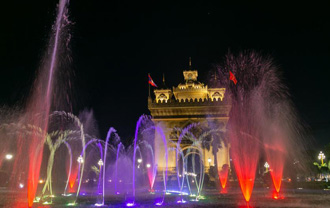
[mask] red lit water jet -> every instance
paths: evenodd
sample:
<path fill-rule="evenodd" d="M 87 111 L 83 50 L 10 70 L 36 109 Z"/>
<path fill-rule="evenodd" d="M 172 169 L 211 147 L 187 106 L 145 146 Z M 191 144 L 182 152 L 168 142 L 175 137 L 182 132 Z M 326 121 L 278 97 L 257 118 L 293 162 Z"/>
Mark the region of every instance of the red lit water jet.
<path fill-rule="evenodd" d="M 253 189 L 255 178 L 257 164 L 259 157 L 259 146 L 255 144 L 255 141 L 251 137 L 244 134 L 240 134 L 240 136 L 236 134 L 232 134 L 230 137 L 231 141 L 231 151 L 232 159 L 241 190 L 246 202 L 249 202 L 250 200 Z"/>
<path fill-rule="evenodd" d="M 66 7 L 68 2 L 67 0 L 60 0 L 58 8 L 57 18 L 54 27 L 54 33 L 50 41 L 49 48 L 50 56 L 46 55 L 44 63 L 40 69 L 39 73 L 34 85 L 33 91 L 26 108 L 26 114 L 27 116 L 25 121 L 33 126 L 32 132 L 28 141 L 28 154 L 29 160 L 27 186 L 28 206 L 32 207 L 36 192 L 39 178 L 39 175 L 43 152 L 44 142 L 48 129 L 49 115 L 53 100 L 54 80 L 56 77 L 56 71 L 58 64 L 57 58 L 61 40 L 61 28 L 65 25 L 64 20 L 67 21 L 67 11 Z"/>
<path fill-rule="evenodd" d="M 78 172 L 78 168 L 74 168 L 74 169 L 71 173 L 70 177 L 69 178 L 69 193 L 73 193 L 76 192 L 75 183 L 76 185 L 75 181 L 76 183 Z"/>
<path fill-rule="evenodd" d="M 29 157 L 28 169 L 27 188 L 28 206 L 32 207 L 39 180 L 39 175 L 43 152 L 44 141 L 46 137 L 46 133 L 48 126 L 48 120 L 50 108 L 50 98 L 44 90 L 41 90 L 42 83 L 39 76 L 39 78 L 37 81 L 37 86 L 40 86 L 34 93 L 30 102 L 27 108 L 28 118 L 29 122 L 32 124 L 33 128 L 27 143 L 28 147 L 28 159 Z M 39 116 L 35 116 L 39 114 Z"/>
<path fill-rule="evenodd" d="M 219 178 L 221 185 L 222 189 L 225 190 L 227 183 L 228 174 L 229 170 L 229 167 L 226 163 L 219 172 L 219 169 L 218 172 Z M 226 193 L 226 191 L 222 192 L 225 193 Z"/>
<path fill-rule="evenodd" d="M 276 125 L 276 123 L 275 123 L 270 126 L 270 127 L 265 136 L 264 142 L 264 146 L 267 160 L 270 169 L 270 173 L 276 193 L 273 198 L 278 198 L 281 186 L 283 172 L 285 161 L 287 154 L 287 149 L 286 151 L 287 146 L 285 141 L 288 140 L 287 136 L 288 132 L 284 128 L 280 128 L 280 125 Z M 275 120 L 277 120 L 276 117 Z"/>
<path fill-rule="evenodd" d="M 69 179 L 69 193 L 73 193 L 76 192 L 76 188 L 75 186 L 78 174 L 79 167 L 77 163 L 76 165 L 77 162 L 73 161 L 72 167 L 71 168 L 71 172 L 68 171 L 70 171 L 69 168 L 70 168 L 68 164 L 67 167 L 67 174 L 71 173 L 70 174 Z"/>
<path fill-rule="evenodd" d="M 277 193 L 281 192 L 280 191 L 282 179 L 284 164 L 285 157 L 283 153 L 282 152 L 277 150 L 266 149 L 266 152 L 267 160 L 270 166 L 270 172 L 274 187 Z"/>

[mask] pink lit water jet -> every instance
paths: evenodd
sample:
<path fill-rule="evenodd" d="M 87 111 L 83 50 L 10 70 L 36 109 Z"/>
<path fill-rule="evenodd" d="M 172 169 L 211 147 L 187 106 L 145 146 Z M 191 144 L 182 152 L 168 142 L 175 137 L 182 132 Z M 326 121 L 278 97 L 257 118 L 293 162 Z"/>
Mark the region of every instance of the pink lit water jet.
<path fill-rule="evenodd" d="M 48 127 L 49 115 L 53 100 L 54 78 L 56 77 L 57 61 L 58 53 L 60 45 L 62 28 L 65 24 L 67 9 L 68 0 L 60 0 L 58 7 L 58 11 L 56 21 L 53 28 L 54 32 L 49 44 L 50 56 L 45 58 L 45 64 L 41 67 L 37 78 L 35 82 L 34 89 L 26 107 L 26 112 L 27 116 L 26 121 L 33 126 L 38 128 L 34 128 L 28 141 L 28 157 L 29 157 L 27 186 L 28 206 L 32 207 L 36 192 L 39 178 L 39 175 L 43 152 L 44 141 Z"/>
<path fill-rule="evenodd" d="M 277 69 L 269 57 L 265 58 L 253 52 L 244 52 L 236 56 L 231 54 L 227 55 L 225 62 L 220 68 L 219 72 L 223 77 L 227 77 L 227 79 L 220 80 L 224 86 L 228 89 L 232 103 L 232 107 L 228 124 L 229 138 L 231 146 L 231 153 L 232 159 L 241 189 L 246 202 L 250 201 L 255 179 L 257 163 L 258 163 L 260 150 L 263 146 L 263 139 L 266 137 L 265 132 L 269 132 L 269 125 L 265 125 L 266 121 L 273 119 L 271 112 L 279 101 L 285 98 L 285 92 L 277 73 Z M 229 78 L 231 71 L 236 78 L 237 82 L 233 83 Z"/>

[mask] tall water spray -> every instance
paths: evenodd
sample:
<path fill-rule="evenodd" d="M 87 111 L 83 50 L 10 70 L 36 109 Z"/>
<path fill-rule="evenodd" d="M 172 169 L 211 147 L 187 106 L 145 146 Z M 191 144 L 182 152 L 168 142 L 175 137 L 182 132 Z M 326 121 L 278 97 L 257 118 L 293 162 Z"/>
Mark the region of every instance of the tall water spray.
<path fill-rule="evenodd" d="M 58 64 L 58 53 L 61 45 L 63 32 L 63 27 L 65 27 L 67 22 L 67 10 L 68 0 L 60 0 L 58 7 L 57 17 L 53 29 L 53 35 L 50 40 L 49 47 L 49 52 L 45 59 L 45 64 L 41 67 L 33 89 L 32 95 L 29 100 L 26 109 L 27 116 L 25 121 L 30 123 L 32 125 L 38 127 L 31 135 L 31 137 L 28 141 L 28 155 L 29 159 L 27 188 L 28 190 L 28 206 L 32 208 L 33 201 L 36 193 L 39 176 L 39 174 L 42 158 L 44 141 L 48 127 L 48 122 L 50 110 L 52 106 L 54 85 L 54 80 L 58 71 L 57 72 Z"/>
<path fill-rule="evenodd" d="M 232 101 L 232 108 L 228 126 L 229 136 L 231 147 L 231 155 L 242 192 L 246 201 L 249 202 L 252 193 L 259 155 L 261 150 L 265 150 L 266 155 L 272 170 L 271 173 L 275 187 L 278 193 L 280 188 L 283 168 L 288 152 L 296 152 L 294 146 L 298 140 L 297 133 L 298 123 L 286 88 L 282 81 L 278 70 L 270 57 L 263 57 L 253 52 L 244 52 L 236 56 L 231 54 L 227 55 L 224 64 L 219 67 L 219 73 L 222 75 L 221 84 L 227 88 Z M 230 80 L 229 70 L 233 73 L 237 80 L 237 84 Z"/>

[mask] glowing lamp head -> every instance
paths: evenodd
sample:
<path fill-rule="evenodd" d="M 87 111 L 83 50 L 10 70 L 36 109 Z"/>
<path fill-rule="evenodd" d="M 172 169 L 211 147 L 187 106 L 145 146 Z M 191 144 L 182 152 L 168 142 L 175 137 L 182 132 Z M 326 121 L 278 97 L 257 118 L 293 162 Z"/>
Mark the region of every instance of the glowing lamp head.
<path fill-rule="evenodd" d="M 269 168 L 269 164 L 266 162 L 264 165 L 265 168 Z"/>
<path fill-rule="evenodd" d="M 78 163 L 80 164 L 84 163 L 84 159 L 83 159 L 82 155 L 80 155 L 77 160 Z"/>
<path fill-rule="evenodd" d="M 212 159 L 210 158 L 208 158 L 208 162 L 211 163 Z"/>
<path fill-rule="evenodd" d="M 137 161 L 138 163 L 142 163 L 142 159 L 140 157 Z"/>
<path fill-rule="evenodd" d="M 104 164 L 101 158 L 98 162 L 98 163 L 99 166 L 103 166 Z"/>
<path fill-rule="evenodd" d="M 146 163 L 146 167 L 149 168 L 152 166 L 148 163 L 147 165 Z"/>
<path fill-rule="evenodd" d="M 6 154 L 5 157 L 7 160 L 11 160 L 13 157 L 13 155 L 11 154 Z"/>
<path fill-rule="evenodd" d="M 321 160 L 321 159 L 324 160 L 325 158 L 325 156 L 323 152 L 321 151 L 318 156 L 318 159 Z"/>
<path fill-rule="evenodd" d="M 19 188 L 22 188 L 20 189 L 24 188 L 24 184 L 23 183 L 19 183 Z"/>

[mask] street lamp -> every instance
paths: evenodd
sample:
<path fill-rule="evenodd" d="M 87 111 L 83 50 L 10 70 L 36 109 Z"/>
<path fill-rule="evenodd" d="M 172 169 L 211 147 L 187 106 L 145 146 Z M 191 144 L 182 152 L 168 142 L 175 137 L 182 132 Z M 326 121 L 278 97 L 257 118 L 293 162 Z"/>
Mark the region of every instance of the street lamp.
<path fill-rule="evenodd" d="M 147 165 L 146 163 L 146 167 L 149 168 L 152 166 L 148 163 Z"/>
<path fill-rule="evenodd" d="M 212 162 L 211 158 L 208 158 L 208 161 L 210 167 L 211 160 Z"/>
<path fill-rule="evenodd" d="M 324 162 L 323 161 L 325 158 L 325 156 L 323 152 L 321 150 L 318 156 L 318 159 L 321 160 L 321 164 L 322 166 Z"/>
<path fill-rule="evenodd" d="M 209 159 L 207 160 L 209 164 L 209 173 L 211 170 L 211 160 L 212 162 L 211 158 L 207 158 Z"/>
<path fill-rule="evenodd" d="M 142 159 L 140 158 L 138 159 L 137 160 L 138 164 L 138 168 L 140 168 L 140 164 L 142 163 Z"/>
<path fill-rule="evenodd" d="M 268 172 L 268 168 L 270 167 L 268 163 L 266 162 L 265 161 L 264 167 L 266 168 L 266 172 Z"/>
<path fill-rule="evenodd" d="M 11 154 L 6 154 L 5 157 L 7 160 L 11 160 L 13 157 L 13 155 Z"/>
<path fill-rule="evenodd" d="M 82 155 L 80 155 L 77 160 L 78 163 L 80 164 L 84 163 L 84 159 L 83 159 Z"/>
<path fill-rule="evenodd" d="M 104 165 L 103 161 L 102 160 L 101 158 L 98 162 L 98 164 L 100 167 Z"/>

